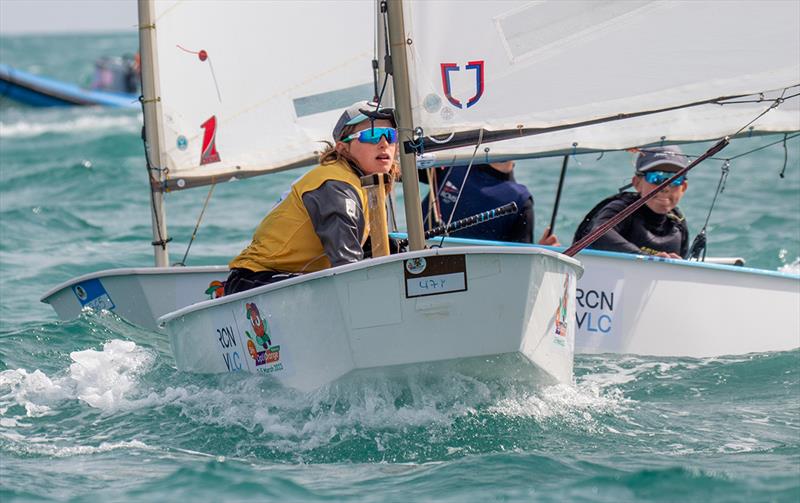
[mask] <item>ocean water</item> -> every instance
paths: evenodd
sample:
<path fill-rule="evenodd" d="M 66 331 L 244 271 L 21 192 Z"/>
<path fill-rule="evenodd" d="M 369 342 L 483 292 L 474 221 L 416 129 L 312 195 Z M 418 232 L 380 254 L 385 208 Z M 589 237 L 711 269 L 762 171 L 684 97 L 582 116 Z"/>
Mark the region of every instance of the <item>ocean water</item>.
<path fill-rule="evenodd" d="M 611 356 L 576 356 L 574 383 L 543 388 L 495 377 L 481 380 L 435 365 L 389 375 L 356 376 L 305 395 L 256 376 L 208 376 L 177 372 L 167 338 L 105 313 L 88 313 L 73 321 L 58 321 L 51 308 L 37 300 L 47 289 L 72 277 L 105 268 L 152 265 L 149 199 L 140 134 L 141 113 L 98 109 L 31 109 L 0 101 L 0 501 L 173 501 L 180 498 L 207 501 L 800 501 L 800 350 L 706 359 Z M 709 255 L 745 257 L 751 267 L 800 272 L 800 137 L 788 141 L 785 178 L 779 176 L 785 161 L 781 143 L 733 161 L 725 190 L 718 200 L 709 225 Z M 217 186 L 186 262 L 190 265 L 224 264 L 246 244 L 260 219 L 298 171 Z M 0 62 L 74 82 L 89 82 L 94 57 L 135 51 L 135 34 L 0 38 Z M 566 243 L 583 214 L 597 201 L 625 183 L 632 170 L 629 153 L 578 156 L 572 159 L 555 231 Z M 539 232 L 550 219 L 561 159 L 519 161 L 516 177 L 534 191 Z M 208 191 L 202 188 L 169 194 L 167 216 L 172 237 L 172 261 L 181 259 Z M 693 170 L 682 205 L 694 236 L 705 220 L 720 174 L 721 160 L 710 160 Z M 718 157 L 734 157 L 783 137 L 738 139 Z M 690 145 L 684 150 L 699 154 L 704 145 Z"/>

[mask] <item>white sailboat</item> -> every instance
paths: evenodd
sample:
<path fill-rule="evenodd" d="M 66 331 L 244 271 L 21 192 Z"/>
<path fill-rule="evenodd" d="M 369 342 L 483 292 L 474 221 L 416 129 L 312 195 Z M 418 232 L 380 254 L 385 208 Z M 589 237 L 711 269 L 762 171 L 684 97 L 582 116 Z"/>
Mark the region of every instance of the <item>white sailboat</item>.
<path fill-rule="evenodd" d="M 240 293 L 193 304 L 163 316 L 157 321 L 169 335 L 179 369 L 196 372 L 247 372 L 269 374 L 289 386 L 307 391 L 359 369 L 509 355 L 525 362 L 542 382 L 568 382 L 572 377 L 575 283 L 582 270 L 578 261 L 547 250 L 465 247 L 447 250 L 423 250 L 421 234 L 411 244 L 412 252 L 336 267 Z M 345 95 L 363 82 L 348 66 L 368 68 L 370 57 L 356 54 L 363 44 L 340 36 L 343 25 L 363 26 L 349 31 L 349 37 L 370 36 L 372 7 L 362 1 L 348 5 L 321 2 L 313 5 L 240 3 L 218 12 L 215 4 L 144 0 L 140 2 L 145 124 L 151 165 L 158 168 L 168 189 L 172 180 L 177 188 L 308 164 L 318 146 L 314 143 L 327 138 L 341 107 L 330 107 L 330 101 L 337 94 Z M 318 68 L 318 44 L 303 43 L 270 61 L 271 69 L 245 77 L 233 67 L 246 59 L 248 50 L 264 48 L 263 41 L 246 36 L 282 26 L 303 26 L 321 40 L 335 40 L 334 47 L 325 47 L 336 54 L 330 68 Z M 87 303 L 115 304 L 110 290 L 96 288 L 104 278 L 95 275 L 69 287 Z M 394 81 L 399 125 L 410 122 L 407 86 Z M 166 232 L 160 212 L 154 211 L 155 246 L 164 248 Z M 422 229 L 419 204 L 407 209 L 407 219 Z M 402 163 L 406 178 L 415 179 L 416 167 L 412 155 Z M 321 111 L 312 107 L 322 92 L 329 109 Z M 405 54 L 395 55 L 396 76 Z M 161 285 L 166 298 L 174 291 L 169 285 Z M 184 22 L 188 8 L 195 23 Z M 350 45 L 349 52 L 331 50 Z M 219 271 L 199 270 L 201 276 Z M 165 278 L 161 274 L 148 288 Z"/>
<path fill-rule="evenodd" d="M 413 124 L 423 129 L 419 165 L 467 164 L 475 155 L 475 144 L 481 142 L 476 159 L 481 162 L 705 140 L 731 134 L 782 98 L 795 96 L 800 82 L 800 6 L 795 2 L 535 2 L 513 1 L 470 2 L 466 11 L 456 2 L 403 2 Z M 259 101 L 240 103 L 227 118 L 219 114 L 216 140 L 221 162 L 198 165 L 200 134 L 180 133 L 205 123 L 210 115 L 190 105 L 227 98 L 229 83 L 222 82 L 220 49 L 205 45 L 210 26 L 220 27 L 225 18 L 216 12 L 203 14 L 193 28 L 196 46 L 181 37 L 162 40 L 162 33 L 180 33 L 182 17 L 176 14 L 194 3 L 157 2 L 158 54 L 166 53 L 159 82 L 166 148 L 149 145 L 164 156 L 157 165 L 170 168 L 154 187 L 172 190 L 309 163 L 313 155 L 312 139 L 324 138 L 338 111 L 298 114 L 298 103 L 313 104 L 320 95 L 337 96 L 332 90 L 357 89 L 371 77 L 346 68 L 346 62 L 368 58 L 372 47 L 372 11 L 359 3 L 342 3 L 327 12 L 325 2 L 304 7 L 303 23 L 314 22 L 317 13 L 330 20 L 347 10 L 351 29 L 326 39 L 323 25 L 304 25 L 304 29 L 331 43 L 347 42 L 314 64 L 336 57 L 332 64 L 304 78 L 302 58 L 291 58 L 288 74 L 270 60 L 269 74 L 252 75 L 270 83 Z M 586 250 L 580 256 L 588 271 L 576 286 L 581 300 L 575 308 L 578 352 L 616 352 L 681 356 L 706 356 L 789 349 L 800 346 L 800 278 L 796 275 L 699 263 L 668 261 Z M 104 271 L 65 282 L 42 296 L 64 318 L 76 317 L 85 306 L 106 307 L 137 324 L 155 329 L 159 317 L 214 295 L 214 282 L 225 279 L 226 268 L 163 267 Z M 244 160 L 253 153 L 244 142 L 240 154 L 222 130 L 235 131 L 237 140 L 250 128 L 262 128 L 260 140 L 288 125 L 292 137 L 310 140 L 292 152 L 279 150 L 293 141 L 284 138 L 265 149 L 265 159 Z M 793 97 L 761 116 L 740 133 L 751 135 L 800 130 L 798 99 Z M 296 20 L 287 4 L 270 2 L 270 8 L 248 18 L 282 19 L 285 26 Z M 252 39 L 235 49 L 242 60 L 262 60 L 261 48 L 277 43 Z M 267 37 L 271 29 L 247 30 L 247 20 L 237 32 L 247 37 Z M 663 318 L 681 301 L 694 316 Z M 249 111 L 259 117 L 237 131 L 237 119 Z M 299 76 L 294 85 L 269 78 L 276 73 Z M 665 29 L 681 33 L 667 42 L 658 34 Z M 200 64 L 200 50 L 206 50 L 209 65 Z M 459 22 L 441 23 L 458 11 Z M 360 96 L 348 96 L 339 105 L 346 106 Z M 153 239 L 158 242 L 167 236 L 165 227 Z M 186 90 L 186 80 L 203 84 Z M 266 116 L 280 119 L 268 126 Z M 175 50 L 176 44 L 195 53 Z"/>
<path fill-rule="evenodd" d="M 727 136 L 800 131 L 800 5 L 796 2 L 470 2 L 470 15 L 461 22 L 443 26 L 435 21 L 447 17 L 453 4 L 433 1 L 408 3 L 408 37 L 414 41 L 413 78 L 417 82 L 412 105 L 430 122 L 426 134 L 436 137 L 423 139 L 423 163 L 430 165 L 466 164 L 475 154 L 475 147 L 447 148 L 471 141 L 482 132 L 483 140 L 504 139 L 480 146 L 478 162 L 614 150 L 653 145 L 714 140 Z M 800 347 L 800 275 L 773 271 L 588 250 L 579 253 L 586 272 L 578 283 L 576 352 L 705 357 L 763 351 L 789 350 Z M 449 242 L 464 246 L 478 241 L 453 239 Z M 450 94 L 440 100 L 442 81 Z"/>

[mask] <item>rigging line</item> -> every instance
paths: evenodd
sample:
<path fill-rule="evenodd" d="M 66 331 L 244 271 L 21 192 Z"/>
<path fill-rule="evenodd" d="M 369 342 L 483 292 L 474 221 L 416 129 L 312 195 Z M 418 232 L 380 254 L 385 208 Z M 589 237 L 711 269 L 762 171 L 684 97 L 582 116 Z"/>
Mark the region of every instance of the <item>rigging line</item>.
<path fill-rule="evenodd" d="M 784 96 L 788 88 L 783 90 L 780 97 L 774 99 L 772 104 L 766 109 L 749 122 L 743 126 L 735 133 L 730 136 L 736 136 L 753 123 L 761 117 L 784 102 Z"/>
<path fill-rule="evenodd" d="M 384 0 L 380 5 L 384 27 L 384 50 L 385 54 L 384 59 L 384 79 L 379 95 L 377 92 L 377 81 L 376 84 L 376 112 L 380 110 L 382 101 L 388 81 L 388 76 L 393 70 L 391 60 L 390 46 L 388 36 L 389 31 L 388 24 L 388 15 L 386 3 Z M 375 38 L 377 46 L 377 35 Z"/>
<path fill-rule="evenodd" d="M 785 173 L 788 161 L 787 135 L 788 134 L 784 134 L 783 146 L 784 154 L 784 163 L 781 171 L 779 174 L 780 178 L 784 178 L 785 177 Z"/>
<path fill-rule="evenodd" d="M 730 161 L 725 161 L 721 169 L 721 173 L 717 188 L 704 224 L 702 228 L 702 232 L 705 231 L 709 223 L 711 214 L 715 206 L 716 201 L 718 197 L 724 190 L 727 179 L 730 169 Z"/>
<path fill-rule="evenodd" d="M 465 185 L 469 175 L 478 150 L 482 143 L 483 129 L 481 129 L 477 144 L 475 146 L 472 156 L 468 165 L 454 204 L 449 216 L 446 228 L 450 228 L 451 224 L 462 194 Z M 444 239 L 448 234 L 446 230 L 442 236 L 442 240 L 440 243 L 440 247 Z"/>
<path fill-rule="evenodd" d="M 561 195 L 564 184 L 565 174 L 568 166 L 569 154 L 563 156 L 563 160 L 562 167 L 558 184 L 557 191 L 553 211 L 551 217 L 549 229 L 547 234 L 547 238 L 554 233 L 555 224 L 558 211 L 560 204 Z"/>
<path fill-rule="evenodd" d="M 212 182 L 210 186 L 209 191 L 205 200 L 199 216 L 191 236 L 184 255 L 181 261 L 173 265 L 185 266 L 189 251 L 195 239 L 206 209 L 216 184 L 216 182 Z"/>
<path fill-rule="evenodd" d="M 166 250 L 166 245 L 172 238 L 165 239 L 161 232 L 161 223 L 159 219 L 154 196 L 154 181 L 156 185 L 161 183 L 161 180 L 153 178 L 153 170 L 163 174 L 164 170 L 153 166 L 148 152 L 149 148 L 145 132 L 145 128 L 143 125 L 141 135 L 146 163 L 146 169 L 148 177 L 150 181 L 150 195 L 152 215 L 156 225 L 156 232 L 158 236 L 158 241 L 150 243 L 154 246 L 160 244 L 163 250 Z M 142 108 L 142 112 L 144 116 L 144 97 L 140 94 L 139 99 Z"/>
<path fill-rule="evenodd" d="M 214 70 L 211 58 L 209 54 L 205 50 L 195 51 L 188 49 L 184 47 L 179 44 L 176 44 L 176 47 L 188 53 L 192 54 L 197 55 L 201 62 L 208 62 L 209 67 L 213 82 L 214 83 L 219 102 L 221 103 L 221 95 L 219 87 Z"/>
<path fill-rule="evenodd" d="M 730 101 L 723 103 L 716 103 L 721 106 L 741 104 L 760 103 L 771 101 L 773 101 L 769 99 L 760 99 L 756 100 L 750 100 L 734 101 Z M 794 98 L 800 96 L 800 93 L 794 93 L 796 94 L 789 95 L 784 97 L 783 100 L 789 100 Z"/>
<path fill-rule="evenodd" d="M 684 258 L 688 260 L 695 259 L 704 262 L 706 257 L 707 249 L 707 228 L 718 196 L 724 191 L 725 185 L 730 169 L 730 160 L 725 160 L 722 165 L 720 178 L 705 221 L 703 226 L 693 241 L 689 250 Z"/>
<path fill-rule="evenodd" d="M 378 50 L 378 22 L 374 23 L 373 38 L 373 57 L 372 61 L 373 79 L 373 87 L 374 99 L 378 100 L 378 85 L 379 73 Z M 374 5 L 374 19 L 378 19 L 379 8 L 377 2 Z"/>
<path fill-rule="evenodd" d="M 800 135 L 800 133 L 795 133 L 791 135 L 785 133 L 783 139 L 755 148 L 751 150 L 735 156 L 729 158 L 721 159 L 719 160 L 734 160 L 739 158 L 753 153 L 786 141 L 794 138 Z M 714 159 L 719 159 L 717 158 L 711 158 Z"/>

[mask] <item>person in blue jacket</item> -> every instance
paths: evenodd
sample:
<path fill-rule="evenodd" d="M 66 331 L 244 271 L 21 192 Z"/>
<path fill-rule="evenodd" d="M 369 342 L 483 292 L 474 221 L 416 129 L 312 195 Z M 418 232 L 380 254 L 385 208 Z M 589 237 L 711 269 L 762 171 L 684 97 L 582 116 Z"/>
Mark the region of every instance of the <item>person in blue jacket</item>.
<path fill-rule="evenodd" d="M 478 164 L 471 167 L 465 184 L 464 179 L 467 174 L 467 166 L 455 166 L 434 169 L 431 181 L 423 171 L 420 175 L 422 183 L 429 183 L 431 190 L 436 192 L 437 196 L 433 202 L 428 194 L 423 201 L 423 218 L 426 228 L 444 224 L 453 221 L 502 206 L 514 201 L 518 208 L 518 213 L 508 215 L 477 225 L 459 230 L 449 234 L 456 237 L 512 242 L 532 243 L 534 234 L 534 199 L 526 186 L 516 182 L 513 175 L 514 161 L 506 161 L 487 164 Z M 538 244 L 559 246 L 558 238 L 547 229 Z"/>

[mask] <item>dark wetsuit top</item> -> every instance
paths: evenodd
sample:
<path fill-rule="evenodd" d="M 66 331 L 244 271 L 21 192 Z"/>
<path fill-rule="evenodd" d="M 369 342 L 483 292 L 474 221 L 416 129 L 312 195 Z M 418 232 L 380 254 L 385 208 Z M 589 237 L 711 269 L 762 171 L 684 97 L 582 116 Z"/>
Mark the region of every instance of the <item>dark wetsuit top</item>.
<path fill-rule="evenodd" d="M 533 197 L 525 186 L 516 182 L 512 173 L 503 173 L 486 164 L 472 166 L 454 215 L 453 221 L 502 206 L 511 202 L 516 202 L 518 209 L 516 213 L 451 233 L 455 237 L 514 242 L 532 243 L 534 227 L 534 204 Z M 466 166 L 437 168 L 438 193 L 443 223 L 448 221 L 466 173 Z M 423 202 L 423 220 L 426 220 L 429 205 L 427 195 Z M 428 183 L 425 171 L 420 171 L 420 182 Z"/>
<path fill-rule="evenodd" d="M 656 213 L 644 205 L 593 243 L 590 247 L 596 249 L 628 253 L 655 255 L 660 252 L 675 253 L 685 258 L 689 250 L 688 228 L 682 213 L 676 208 L 666 215 Z M 609 220 L 628 206 L 640 198 L 639 193 L 625 192 L 606 199 L 589 212 L 577 230 L 574 239 L 575 243 L 591 231 Z"/>

